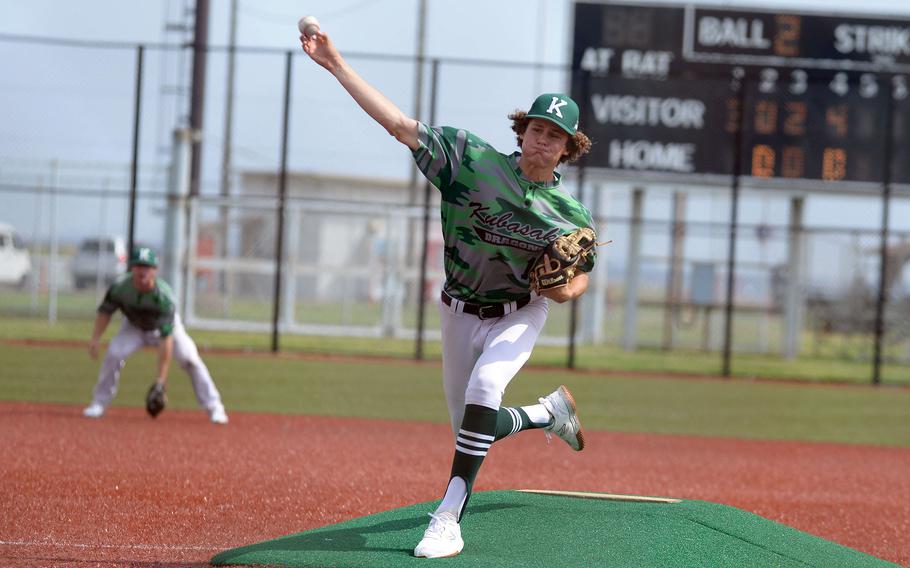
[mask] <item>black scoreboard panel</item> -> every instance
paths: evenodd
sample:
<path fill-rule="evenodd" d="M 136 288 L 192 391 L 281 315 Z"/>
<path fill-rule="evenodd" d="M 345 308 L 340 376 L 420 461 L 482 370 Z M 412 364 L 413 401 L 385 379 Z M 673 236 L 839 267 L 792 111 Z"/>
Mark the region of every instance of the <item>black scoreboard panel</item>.
<path fill-rule="evenodd" d="M 904 159 L 910 135 L 910 20 L 680 7 L 593 3 L 576 3 L 573 68 L 581 72 L 573 82 L 572 94 L 583 107 L 584 129 L 596 142 L 588 163 L 593 166 L 620 170 L 732 175 L 737 130 L 742 127 L 740 173 L 760 178 L 869 182 L 883 182 L 889 117 L 893 134 L 891 182 L 910 183 L 910 160 Z"/>
<path fill-rule="evenodd" d="M 830 181 L 882 181 L 885 152 L 885 134 L 887 130 L 887 102 L 884 96 L 865 98 L 855 92 L 833 98 L 828 84 L 814 82 L 802 93 L 764 93 L 756 89 L 747 89 L 743 100 L 747 110 L 743 124 L 743 173 L 757 177 L 801 178 Z"/>
<path fill-rule="evenodd" d="M 726 107 L 730 101 L 736 102 L 736 95 L 729 87 L 729 81 L 713 79 L 698 81 L 671 79 L 661 81 L 615 76 L 591 76 L 586 84 L 573 87 L 573 92 L 580 93 L 587 91 L 587 96 L 579 96 L 575 99 L 585 107 L 582 111 L 582 130 L 594 140 L 587 164 L 612 169 L 673 172 L 685 174 L 706 173 L 723 174 L 732 171 L 733 156 L 732 147 L 733 134 L 728 124 L 735 109 Z"/>
<path fill-rule="evenodd" d="M 574 16 L 573 69 L 581 69 L 597 75 L 609 74 L 629 77 L 643 75 L 658 77 L 662 74 L 678 75 L 681 70 L 681 52 L 684 39 L 685 9 L 611 4 L 596 4 L 576 3 Z"/>

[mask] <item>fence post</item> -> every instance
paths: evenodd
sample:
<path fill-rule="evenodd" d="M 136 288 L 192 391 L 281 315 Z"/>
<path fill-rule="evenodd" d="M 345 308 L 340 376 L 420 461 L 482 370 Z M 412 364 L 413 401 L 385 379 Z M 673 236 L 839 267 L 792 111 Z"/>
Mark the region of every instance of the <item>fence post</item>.
<path fill-rule="evenodd" d="M 282 314 L 280 319 L 288 326 L 293 325 L 296 319 L 297 280 L 295 267 L 299 254 L 299 238 L 295 238 L 300 234 L 302 214 L 301 208 L 292 203 L 290 207 L 286 209 L 286 213 L 288 229 L 287 234 L 292 238 L 288 239 L 287 251 L 285 255 L 288 260 L 288 273 L 284 276 L 285 284 L 282 294 Z"/>
<path fill-rule="evenodd" d="M 59 235 L 57 231 L 58 225 L 58 205 L 59 163 L 56 159 L 51 162 L 51 171 L 49 223 L 49 247 L 48 290 L 49 294 L 48 303 L 48 322 L 53 325 L 57 320 L 57 304 L 60 281 L 58 270 Z"/>
<path fill-rule="evenodd" d="M 432 195 L 430 181 L 426 180 L 424 184 L 424 211 L 422 235 L 422 246 L 420 262 L 418 289 L 418 318 L 415 351 L 415 359 L 420 360 L 424 358 L 425 309 L 426 297 L 425 285 L 427 273 L 427 264 L 431 200 Z M 430 124 L 436 124 L 439 59 L 432 60 L 430 104 Z"/>
<path fill-rule="evenodd" d="M 570 309 L 568 346 L 567 361 L 567 367 L 571 369 L 576 369 L 576 350 L 577 346 L 576 339 L 578 324 L 578 309 L 579 299 L 576 298 L 571 301 Z M 586 171 L 586 160 L 582 156 L 578 168 L 578 201 L 584 203 L 585 193 Z M 587 95 L 584 100 L 587 101 Z"/>
<path fill-rule="evenodd" d="M 594 344 L 601 344 L 604 340 L 604 323 L 606 316 L 608 270 L 606 256 L 607 249 L 601 248 L 597 258 L 597 262 L 591 272 L 592 280 L 590 288 L 582 298 L 582 336 L 584 340 Z M 606 187 L 600 183 L 594 183 L 592 187 L 592 194 L 589 208 L 592 212 L 599 238 L 604 241 L 606 232 L 601 232 L 601 228 L 607 225 L 603 211 L 608 210 L 609 197 L 606 193 Z"/>
<path fill-rule="evenodd" d="M 140 137 L 142 92 L 143 76 L 144 45 L 139 44 L 137 50 L 134 103 L 133 131 L 130 187 L 129 221 L 128 232 L 128 254 L 131 254 L 134 245 L 136 201 L 138 177 L 139 147 Z"/>
<path fill-rule="evenodd" d="M 287 170 L 288 140 L 290 105 L 290 96 L 292 73 L 293 52 L 289 50 L 286 54 L 285 71 L 285 83 L 283 109 L 281 149 L 281 161 L 279 178 L 275 262 L 275 273 L 273 303 L 271 349 L 273 353 L 279 352 L 279 319 L 281 307 L 281 288 L 283 257 L 284 223 L 287 186 Z"/>
<path fill-rule="evenodd" d="M 737 90 L 737 99 L 739 116 L 738 126 L 734 135 L 734 159 L 731 186 L 731 203 L 728 250 L 725 310 L 724 339 L 722 363 L 722 376 L 731 377 L 731 360 L 733 336 L 733 316 L 735 285 L 736 251 L 736 244 L 738 228 L 738 211 L 742 158 L 742 148 L 743 132 L 745 125 L 745 101 L 746 81 L 735 83 Z"/>
<path fill-rule="evenodd" d="M 887 250 L 890 228 L 891 176 L 893 157 L 893 94 L 886 92 L 886 121 L 884 145 L 884 154 L 882 180 L 883 184 L 882 207 L 882 221 L 880 239 L 880 259 L 879 282 L 876 305 L 874 348 L 872 384 L 877 385 L 881 384 L 881 370 L 883 342 L 885 329 L 884 313 L 888 292 L 888 257 Z"/>
<path fill-rule="evenodd" d="M 679 322 L 682 298 L 685 229 L 686 217 L 686 194 L 681 191 L 674 191 L 672 201 L 673 219 L 671 229 L 671 239 L 669 255 L 669 264 L 666 285 L 666 298 L 664 312 L 663 349 L 672 350 L 675 346 L 677 335 L 677 326 Z"/>
<path fill-rule="evenodd" d="M 567 367 L 573 370 L 576 366 L 576 335 L 578 324 L 578 309 L 579 299 L 575 298 L 571 302 L 570 310 Z M 587 110 L 590 98 L 590 74 L 580 70 L 582 85 L 582 103 L 579 109 L 579 124 L 586 125 L 589 117 Z M 578 176 L 577 180 L 578 186 L 577 194 L 578 202 L 585 203 L 585 187 L 587 168 L 587 156 L 582 154 L 578 164 Z M 573 81 L 578 76 L 573 74 Z"/>
<path fill-rule="evenodd" d="M 182 296 L 180 296 L 181 316 L 186 323 L 195 317 L 195 292 L 197 281 L 197 250 L 194 244 L 198 242 L 199 229 L 198 223 L 199 202 L 198 198 L 184 198 L 179 210 L 181 215 L 185 218 L 183 237 L 183 245 L 180 250 L 184 260 L 180 265 L 181 280 L 184 282 Z"/>
<path fill-rule="evenodd" d="M 785 359 L 794 359 L 799 353 L 800 339 L 803 329 L 803 265 L 805 257 L 805 236 L 803 230 L 803 207 L 805 200 L 801 197 L 795 197 L 790 200 L 790 240 L 787 251 L 787 276 L 784 293 L 784 342 L 782 354 Z"/>
<path fill-rule="evenodd" d="M 195 13 L 194 24 L 191 95 L 190 100 L 189 126 L 193 134 L 191 152 L 190 175 L 190 194 L 192 198 L 198 197 L 200 190 L 202 151 L 202 135 L 204 114 L 206 82 L 206 74 L 208 51 L 209 0 L 195 0 Z"/>
<path fill-rule="evenodd" d="M 30 289 L 30 313 L 35 316 L 38 312 L 38 307 L 39 293 L 42 283 L 42 275 L 41 250 L 39 247 L 39 243 L 42 227 L 42 216 L 45 188 L 45 184 L 43 176 L 39 176 L 37 180 L 37 190 L 34 195 L 35 199 L 33 223 L 33 238 L 31 244 L 31 253 L 36 265 L 33 265 Z"/>
<path fill-rule="evenodd" d="M 171 286 L 185 315 L 186 305 L 185 288 L 184 271 L 186 245 L 187 213 L 187 197 L 189 193 L 190 175 L 190 149 L 192 134 L 189 128 L 178 128 L 173 131 L 172 142 L 172 152 L 166 201 L 165 230 L 163 248 L 163 277 Z"/>
<path fill-rule="evenodd" d="M 805 240 L 803 225 L 804 197 L 793 197 L 791 201 L 790 210 L 789 243 L 786 288 L 784 295 L 784 337 L 783 356 L 787 359 L 792 360 L 798 356 L 800 349 L 800 339 L 804 320 L 803 313 L 804 296 L 803 291 L 803 267 L 805 256 Z"/>
<path fill-rule="evenodd" d="M 635 351 L 637 344 L 637 322 L 639 277 L 641 261 L 641 248 L 643 224 L 642 220 L 644 197 L 644 189 L 640 187 L 635 187 L 632 192 L 631 215 L 629 230 L 629 244 L 627 258 L 627 266 L 625 280 L 625 292 L 623 316 L 623 348 L 628 351 Z"/>

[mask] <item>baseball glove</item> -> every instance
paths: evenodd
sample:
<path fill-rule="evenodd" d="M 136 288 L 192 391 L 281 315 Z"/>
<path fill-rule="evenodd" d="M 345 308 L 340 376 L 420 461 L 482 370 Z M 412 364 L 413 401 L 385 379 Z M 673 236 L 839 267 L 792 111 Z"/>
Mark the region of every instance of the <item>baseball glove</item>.
<path fill-rule="evenodd" d="M 532 265 L 529 275 L 531 287 L 536 292 L 568 285 L 574 276 L 577 269 L 577 265 L 584 262 L 597 244 L 596 235 L 593 229 L 585 227 L 560 236 L 548 244 Z"/>
<path fill-rule="evenodd" d="M 165 384 L 157 381 L 150 387 L 146 396 L 146 409 L 149 415 L 154 418 L 164 410 L 167 401 Z"/>

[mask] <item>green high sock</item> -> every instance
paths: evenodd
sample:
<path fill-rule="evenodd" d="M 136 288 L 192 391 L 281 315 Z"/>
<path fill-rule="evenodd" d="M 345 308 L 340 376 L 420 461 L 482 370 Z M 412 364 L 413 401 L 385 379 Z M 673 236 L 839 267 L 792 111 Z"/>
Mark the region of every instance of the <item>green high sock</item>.
<path fill-rule="evenodd" d="M 536 423 L 532 421 L 527 413 L 523 408 L 517 407 L 500 407 L 497 416 L 495 440 L 499 440 L 521 431 L 529 429 L 544 428 L 548 423 Z"/>
<path fill-rule="evenodd" d="M 480 405 L 466 404 L 462 424 L 456 439 L 456 445 L 449 484 L 438 510 L 456 510 L 459 521 L 463 515 L 470 497 L 475 479 L 486 454 L 494 440 L 493 435 L 496 427 L 497 411 Z M 463 483 L 453 483 L 458 478 Z"/>

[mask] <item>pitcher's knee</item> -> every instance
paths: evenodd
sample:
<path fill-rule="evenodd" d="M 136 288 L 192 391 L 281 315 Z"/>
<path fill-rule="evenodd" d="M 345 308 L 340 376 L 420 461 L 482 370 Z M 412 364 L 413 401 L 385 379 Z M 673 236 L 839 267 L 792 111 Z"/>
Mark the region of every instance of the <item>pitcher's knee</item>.
<path fill-rule="evenodd" d="M 475 404 L 491 408 L 500 408 L 503 396 L 503 391 L 496 382 L 479 379 L 471 382 L 465 394 L 465 400 L 466 404 Z"/>

